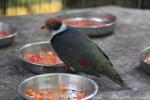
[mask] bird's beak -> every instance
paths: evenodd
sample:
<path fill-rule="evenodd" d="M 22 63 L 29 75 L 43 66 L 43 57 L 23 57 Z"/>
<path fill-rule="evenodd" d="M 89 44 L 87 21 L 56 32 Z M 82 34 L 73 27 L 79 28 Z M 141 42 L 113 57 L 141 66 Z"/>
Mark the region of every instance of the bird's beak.
<path fill-rule="evenodd" d="M 41 29 L 45 29 L 46 27 L 46 25 L 42 25 L 41 28 Z"/>

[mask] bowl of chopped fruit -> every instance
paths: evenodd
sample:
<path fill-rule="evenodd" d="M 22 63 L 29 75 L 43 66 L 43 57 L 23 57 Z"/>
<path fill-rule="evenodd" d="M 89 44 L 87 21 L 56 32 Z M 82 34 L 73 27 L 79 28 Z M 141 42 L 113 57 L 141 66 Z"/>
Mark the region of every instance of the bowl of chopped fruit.
<path fill-rule="evenodd" d="M 109 34 L 114 32 L 115 28 L 116 21 L 116 17 L 114 15 L 110 14 L 102 14 L 88 13 L 82 14 L 78 13 L 74 13 L 72 14 L 66 14 L 58 16 L 64 23 L 65 24 L 68 26 L 72 27 L 79 31 L 88 35 L 89 36 L 100 36 L 109 35 Z"/>
<path fill-rule="evenodd" d="M 92 80 L 86 77 L 77 75 L 60 73 L 52 73 L 50 74 L 45 74 L 34 76 L 23 81 L 19 86 L 18 91 L 21 96 L 25 99 L 30 100 L 90 100 L 95 96 L 98 91 L 98 85 Z"/>
<path fill-rule="evenodd" d="M 150 47 L 148 47 L 144 49 L 139 53 L 139 57 L 141 62 L 141 67 L 145 72 L 150 73 Z"/>
<path fill-rule="evenodd" d="M 66 70 L 66 67 L 64 67 L 64 64 L 59 58 L 52 48 L 49 41 L 43 41 L 45 42 L 40 42 L 30 43 L 25 45 L 18 50 L 19 57 L 25 66 L 23 67 L 26 69 L 32 72 L 37 73 L 43 73 L 58 72 L 62 72 Z"/>
<path fill-rule="evenodd" d="M 14 27 L 8 24 L 0 22 L 0 47 L 6 46 L 11 44 L 11 42 L 12 44 L 15 37 L 17 34 L 17 29 Z"/>

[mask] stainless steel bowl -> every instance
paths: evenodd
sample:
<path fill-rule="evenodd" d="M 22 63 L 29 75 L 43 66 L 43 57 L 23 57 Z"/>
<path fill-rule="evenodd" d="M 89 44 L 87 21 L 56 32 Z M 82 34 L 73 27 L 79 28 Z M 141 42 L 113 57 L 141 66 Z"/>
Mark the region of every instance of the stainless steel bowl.
<path fill-rule="evenodd" d="M 95 15 L 83 16 L 79 17 L 78 15 L 78 17 L 63 15 L 65 16 L 60 16 L 59 15 L 60 19 L 61 17 L 64 23 L 71 20 L 77 21 L 87 19 L 93 20 L 99 22 L 103 22 L 106 24 L 99 26 L 75 26 L 69 25 L 69 26 L 74 28 L 78 30 L 83 33 L 87 34 L 89 36 L 102 36 L 107 35 L 114 32 L 115 28 L 116 21 L 116 17 L 114 15 L 110 14 L 98 14 L 100 15 L 97 15 L 93 16 Z"/>
<path fill-rule="evenodd" d="M 141 64 L 141 66 L 140 66 L 145 72 L 150 73 L 150 64 L 149 64 L 144 61 L 149 55 L 150 57 L 150 47 L 148 47 L 144 49 L 139 53 L 139 57 Z"/>
<path fill-rule="evenodd" d="M 19 93 L 22 97 L 26 99 L 31 100 L 31 98 L 24 95 L 24 90 L 27 88 L 34 88 L 43 89 L 47 88 L 54 87 L 64 86 L 70 89 L 76 90 L 79 91 L 85 91 L 86 93 L 86 97 L 81 100 L 85 100 L 92 99 L 96 94 L 98 90 L 98 85 L 92 80 L 88 78 L 82 76 L 70 74 L 58 73 L 51 73 L 53 74 L 48 74 L 38 75 L 25 80 L 26 81 L 23 81 L 19 86 L 19 90 L 18 88 Z"/>
<path fill-rule="evenodd" d="M 10 25 L 0 22 L 0 31 L 4 31 L 10 33 L 9 35 L 2 37 L 0 37 L 0 47 L 6 46 L 12 43 L 14 39 L 17 34 L 17 32 L 16 28 Z"/>
<path fill-rule="evenodd" d="M 65 64 L 61 63 L 51 65 L 41 64 L 33 63 L 28 61 L 23 58 L 23 55 L 29 53 L 35 53 L 41 51 L 45 51 L 45 52 L 50 50 L 55 54 L 56 54 L 52 48 L 49 41 L 45 41 L 43 42 L 39 42 L 31 43 L 27 44 L 19 49 L 18 51 L 19 57 L 24 64 L 25 65 L 24 68 L 32 72 L 41 74 L 42 73 L 47 73 L 54 72 L 52 73 L 57 72 L 65 72 L 66 69 L 62 66 Z"/>

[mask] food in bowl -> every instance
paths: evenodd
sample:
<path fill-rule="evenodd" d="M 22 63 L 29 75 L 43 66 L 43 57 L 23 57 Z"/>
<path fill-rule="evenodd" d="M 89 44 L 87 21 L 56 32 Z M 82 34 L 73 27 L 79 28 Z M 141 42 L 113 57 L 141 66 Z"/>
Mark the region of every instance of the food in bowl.
<path fill-rule="evenodd" d="M 77 91 L 70 89 L 66 88 L 68 87 L 61 86 L 56 88 L 39 89 L 33 88 L 29 88 L 25 89 L 24 93 L 25 95 L 30 97 L 34 99 L 32 100 L 80 100 L 86 96 L 86 93 L 83 91 Z"/>
<path fill-rule="evenodd" d="M 25 56 L 23 56 L 25 60 L 26 60 L 33 63 L 39 64 L 43 64 L 48 65 L 62 63 L 62 61 L 57 57 L 59 56 L 56 56 L 53 52 L 49 50 L 49 51 L 46 52 L 42 51 L 41 51 L 37 53 L 28 53 L 23 55 Z"/>
<path fill-rule="evenodd" d="M 103 22 L 98 21 L 91 19 L 82 19 L 80 20 L 69 20 L 65 21 L 65 24 L 69 26 L 76 26 L 80 27 L 89 26 L 102 26 L 106 24 Z"/>
<path fill-rule="evenodd" d="M 0 23 L 0 47 L 8 46 L 8 45 L 12 44 L 17 34 L 17 29 L 14 27 L 8 24 L 1 22 Z"/>
<path fill-rule="evenodd" d="M 145 63 L 150 64 L 150 52 L 146 53 L 143 55 L 145 59 L 144 60 Z"/>
<path fill-rule="evenodd" d="M 108 35 L 114 32 L 116 23 L 116 17 L 114 15 L 107 13 L 103 13 L 97 14 L 89 12 L 81 12 L 83 13 L 75 12 L 70 13 L 72 14 L 68 13 L 62 14 L 57 17 L 60 18 L 66 25 L 74 28 L 82 33 L 87 34 L 89 36 L 101 36 Z"/>
<path fill-rule="evenodd" d="M 138 57 L 139 56 L 140 63 L 139 67 L 144 71 L 149 74 L 150 72 L 150 47 L 147 47 L 140 52 L 139 53 Z"/>
<path fill-rule="evenodd" d="M 9 35 L 10 33 L 4 31 L 0 31 L 0 38 L 4 37 Z"/>
<path fill-rule="evenodd" d="M 34 96 L 35 96 L 35 94 L 39 95 L 40 93 L 40 97 L 46 97 L 47 95 L 51 97 L 52 95 L 53 97 L 54 93 L 59 97 L 64 97 L 65 95 L 65 99 L 61 99 L 64 100 L 89 100 L 93 99 L 96 94 L 98 91 L 98 85 L 92 80 L 86 77 L 78 75 L 62 73 L 52 73 L 50 74 L 44 74 L 31 77 L 25 80 L 19 85 L 18 90 L 19 93 L 24 99 L 29 100 L 36 100 Z M 60 99 L 43 99 L 46 100 L 62 100 Z M 50 90 L 50 95 L 49 93 Z M 74 99 L 69 99 L 72 98 Z M 43 100 L 42 98 L 41 100 Z M 58 94 L 60 95 L 57 95 Z M 83 99 L 80 99 L 81 98 Z"/>
<path fill-rule="evenodd" d="M 50 42 L 48 41 L 45 41 L 41 42 L 36 42 L 27 44 L 21 47 L 21 48 L 17 50 L 18 54 L 18 60 L 20 60 L 24 66 L 23 67 L 28 70 L 34 73 L 42 74 L 45 73 L 64 72 L 68 70 L 68 68 L 64 67 L 64 63 L 60 60 L 50 44 Z"/>

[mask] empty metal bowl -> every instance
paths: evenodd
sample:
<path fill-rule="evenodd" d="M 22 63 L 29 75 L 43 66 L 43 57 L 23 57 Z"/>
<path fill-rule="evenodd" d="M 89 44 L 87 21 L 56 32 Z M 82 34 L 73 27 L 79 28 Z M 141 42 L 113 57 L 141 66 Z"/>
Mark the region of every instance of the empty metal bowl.
<path fill-rule="evenodd" d="M 3 37 L 0 37 L 0 47 L 6 46 L 12 43 L 14 39 L 17 34 L 17 32 L 16 28 L 10 25 L 0 22 L 0 31 L 7 32 L 10 34 Z"/>
<path fill-rule="evenodd" d="M 23 55 L 25 54 L 32 53 L 38 53 L 40 51 L 45 51 L 45 52 L 50 50 L 51 51 L 55 54 L 56 54 L 52 48 L 49 41 L 45 41 L 43 42 L 39 42 L 31 43 L 27 44 L 19 49 L 18 51 L 19 57 L 24 64 L 25 65 L 24 68 L 32 72 L 41 74 L 42 73 L 47 73 L 54 72 L 52 73 L 57 72 L 65 72 L 66 69 L 65 68 L 63 65 L 64 65 L 63 63 L 53 64 L 52 65 L 40 64 L 30 62 L 24 59 Z"/>
<path fill-rule="evenodd" d="M 18 88 L 19 93 L 22 97 L 26 99 L 31 100 L 31 97 L 26 96 L 24 93 L 25 89 L 28 88 L 33 88 L 44 89 L 48 88 L 57 87 L 63 86 L 69 88 L 67 89 L 72 89 L 78 91 L 84 91 L 86 92 L 86 96 L 81 100 L 88 100 L 93 98 L 96 94 L 98 90 L 98 85 L 92 80 L 88 78 L 82 76 L 70 74 L 58 73 L 50 73 L 52 74 L 48 74 L 38 75 L 25 80 L 26 81 L 23 81 L 19 86 L 19 90 Z"/>
<path fill-rule="evenodd" d="M 144 49 L 139 53 L 139 57 L 141 64 L 141 66 L 140 66 L 145 72 L 150 73 L 150 64 L 147 63 L 146 60 L 149 56 L 150 59 L 150 47 L 148 47 Z"/>
<path fill-rule="evenodd" d="M 94 13 L 93 15 L 86 16 L 85 14 L 85 16 L 81 16 L 80 18 L 79 14 L 77 17 L 64 15 L 65 16 L 60 16 L 58 17 L 62 18 L 63 22 L 65 23 L 69 21 L 75 21 L 88 20 L 92 20 L 98 22 L 102 22 L 105 24 L 98 26 L 82 26 L 68 25 L 69 26 L 74 28 L 78 30 L 83 33 L 87 34 L 89 36 L 102 36 L 107 35 L 114 32 L 115 28 L 116 21 L 116 17 L 114 15 L 110 14 L 103 14 L 95 15 L 94 17 Z"/>

